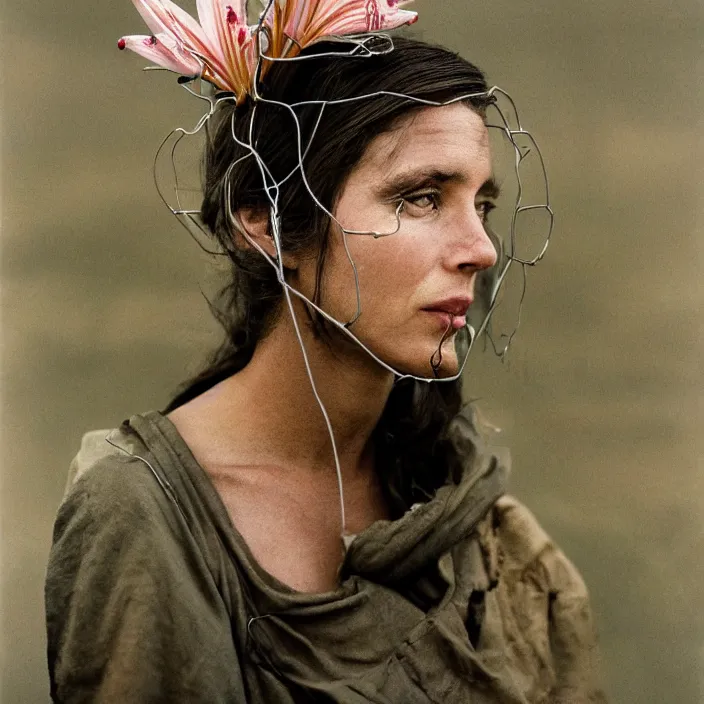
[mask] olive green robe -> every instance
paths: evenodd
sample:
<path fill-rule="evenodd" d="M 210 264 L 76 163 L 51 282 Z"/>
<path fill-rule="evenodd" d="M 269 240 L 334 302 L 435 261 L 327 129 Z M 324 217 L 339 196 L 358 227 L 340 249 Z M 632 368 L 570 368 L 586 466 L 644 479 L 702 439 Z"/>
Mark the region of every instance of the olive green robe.
<path fill-rule="evenodd" d="M 57 702 L 288 704 L 292 702 L 434 704 L 543 702 L 571 704 L 606 701 L 599 686 L 596 645 L 587 593 L 579 574 L 520 503 L 503 495 L 507 468 L 496 455 L 472 453 L 460 481 L 442 486 L 428 503 L 417 504 L 397 521 L 376 521 L 349 545 L 337 590 L 320 594 L 297 593 L 260 568 L 230 521 L 216 491 L 171 422 L 159 412 L 133 416 L 117 430 L 88 433 L 72 466 L 69 489 L 57 516 L 46 584 L 48 651 L 52 698 Z"/>

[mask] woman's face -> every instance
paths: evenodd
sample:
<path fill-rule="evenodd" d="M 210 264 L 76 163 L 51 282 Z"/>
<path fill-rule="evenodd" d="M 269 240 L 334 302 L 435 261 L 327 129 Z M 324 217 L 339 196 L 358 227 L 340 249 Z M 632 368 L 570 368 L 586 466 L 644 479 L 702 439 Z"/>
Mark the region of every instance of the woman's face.
<path fill-rule="evenodd" d="M 346 235 L 349 252 L 358 269 L 361 315 L 349 329 L 381 359 L 399 372 L 433 378 L 432 360 L 442 342 L 442 362 L 437 373 L 443 378 L 457 373 L 459 365 L 453 339 L 463 324 L 466 311 L 472 301 L 478 272 L 496 263 L 496 251 L 485 231 L 484 222 L 496 195 L 487 130 L 481 117 L 463 104 L 426 108 L 408 115 L 391 131 L 375 137 L 345 183 L 334 210 L 335 217 L 345 230 L 391 232 L 398 228 L 396 234 L 377 238 L 367 235 Z M 320 303 L 322 308 L 343 324 L 353 319 L 358 309 L 353 270 L 346 252 L 341 228 L 334 224 L 323 276 Z M 300 288 L 310 294 L 314 287 L 315 267 L 311 261 L 299 268 Z M 395 213 L 403 202 L 399 221 Z"/>

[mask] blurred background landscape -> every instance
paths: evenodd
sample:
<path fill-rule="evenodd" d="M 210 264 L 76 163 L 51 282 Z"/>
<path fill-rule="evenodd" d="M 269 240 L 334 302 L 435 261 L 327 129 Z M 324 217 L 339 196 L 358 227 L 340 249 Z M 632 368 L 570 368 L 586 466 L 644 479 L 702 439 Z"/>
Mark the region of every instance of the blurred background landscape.
<path fill-rule="evenodd" d="M 592 594 L 611 701 L 623 704 L 704 703 L 704 479 L 702 463 L 702 324 L 703 284 L 702 151 L 704 4 L 695 0 L 650 1 L 502 0 L 479 2 L 416 0 L 418 37 L 457 49 L 514 96 L 524 121 L 541 144 L 551 181 L 557 229 L 546 259 L 531 272 L 521 328 L 506 364 L 485 355 L 474 358 L 468 370 L 467 395 L 480 398 L 484 414 L 503 430 L 499 440 L 513 449 L 512 487 L 581 570 Z M 162 206 L 152 185 L 152 159 L 161 140 L 173 127 L 194 125 L 203 107 L 178 87 L 172 74 L 140 72 L 145 61 L 115 49 L 119 36 L 146 31 L 130 0 L 23 3 L 7 0 L 2 5 L 2 317 L 1 698 L 5 704 L 48 702 L 42 583 L 54 516 L 64 488 L 67 468 L 85 430 L 115 426 L 135 412 L 163 407 L 178 383 L 196 370 L 219 337 L 202 294 L 214 291 L 218 271 Z"/>

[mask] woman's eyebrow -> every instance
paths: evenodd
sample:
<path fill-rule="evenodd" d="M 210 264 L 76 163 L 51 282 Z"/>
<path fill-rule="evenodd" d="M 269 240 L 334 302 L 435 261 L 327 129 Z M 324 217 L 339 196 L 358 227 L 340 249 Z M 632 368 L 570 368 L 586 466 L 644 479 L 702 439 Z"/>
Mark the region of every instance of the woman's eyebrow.
<path fill-rule="evenodd" d="M 489 177 L 479 189 L 478 194 L 489 198 L 496 199 L 500 196 L 501 190 L 499 183 L 495 179 L 494 177 Z"/>
<path fill-rule="evenodd" d="M 408 170 L 395 174 L 385 180 L 379 185 L 378 192 L 381 197 L 387 198 L 400 194 L 429 183 L 445 183 L 449 182 L 462 183 L 466 181 L 466 176 L 462 172 L 456 171 L 444 171 L 439 169 L 417 168 L 413 168 Z"/>
<path fill-rule="evenodd" d="M 435 184 L 452 183 L 461 184 L 467 182 L 467 175 L 460 171 L 446 171 L 439 169 L 413 168 L 391 176 L 380 184 L 378 192 L 382 198 L 390 198 L 428 184 Z M 500 191 L 500 186 L 494 178 L 490 177 L 480 187 L 478 194 L 490 198 L 498 198 Z"/>

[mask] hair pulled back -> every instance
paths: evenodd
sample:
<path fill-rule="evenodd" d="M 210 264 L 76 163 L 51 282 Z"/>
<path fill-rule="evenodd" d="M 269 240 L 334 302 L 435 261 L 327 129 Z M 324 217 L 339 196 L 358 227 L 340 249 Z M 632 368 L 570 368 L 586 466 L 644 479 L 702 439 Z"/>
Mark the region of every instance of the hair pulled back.
<path fill-rule="evenodd" d="M 212 310 L 227 335 L 203 372 L 187 383 L 165 410 L 175 408 L 248 365 L 257 344 L 271 328 L 282 308 L 282 288 L 272 267 L 257 250 L 236 245 L 228 212 L 226 184 L 229 178 L 232 213 L 242 209 L 268 213 L 270 206 L 258 164 L 233 138 L 253 143 L 276 183 L 290 175 L 277 189 L 281 247 L 284 252 L 309 253 L 318 260 L 318 297 L 330 226 L 329 218 L 313 201 L 297 168 L 299 134 L 290 109 L 251 99 L 238 106 L 223 100 L 208 124 L 201 219 L 229 257 L 232 273 Z M 313 45 L 302 52 L 306 60 L 274 62 L 269 66 L 260 92 L 266 99 L 290 105 L 312 101 L 333 101 L 387 91 L 441 103 L 488 89 L 480 70 L 451 51 L 419 41 L 395 36 L 393 52 L 362 57 L 317 55 L 342 50 L 339 43 L 326 42 Z M 457 476 L 470 448 L 455 438 L 450 426 L 462 408 L 461 381 L 434 383 L 406 380 L 395 385 L 374 434 L 377 469 L 393 512 L 400 514 L 416 501 L 423 501 L 449 478 Z M 398 120 L 423 106 L 402 97 L 381 95 L 339 105 L 326 105 L 321 116 L 321 104 L 295 106 L 308 186 L 330 212 L 347 178 L 374 137 L 394 127 Z M 466 102 L 481 115 L 488 101 L 483 95 Z"/>

